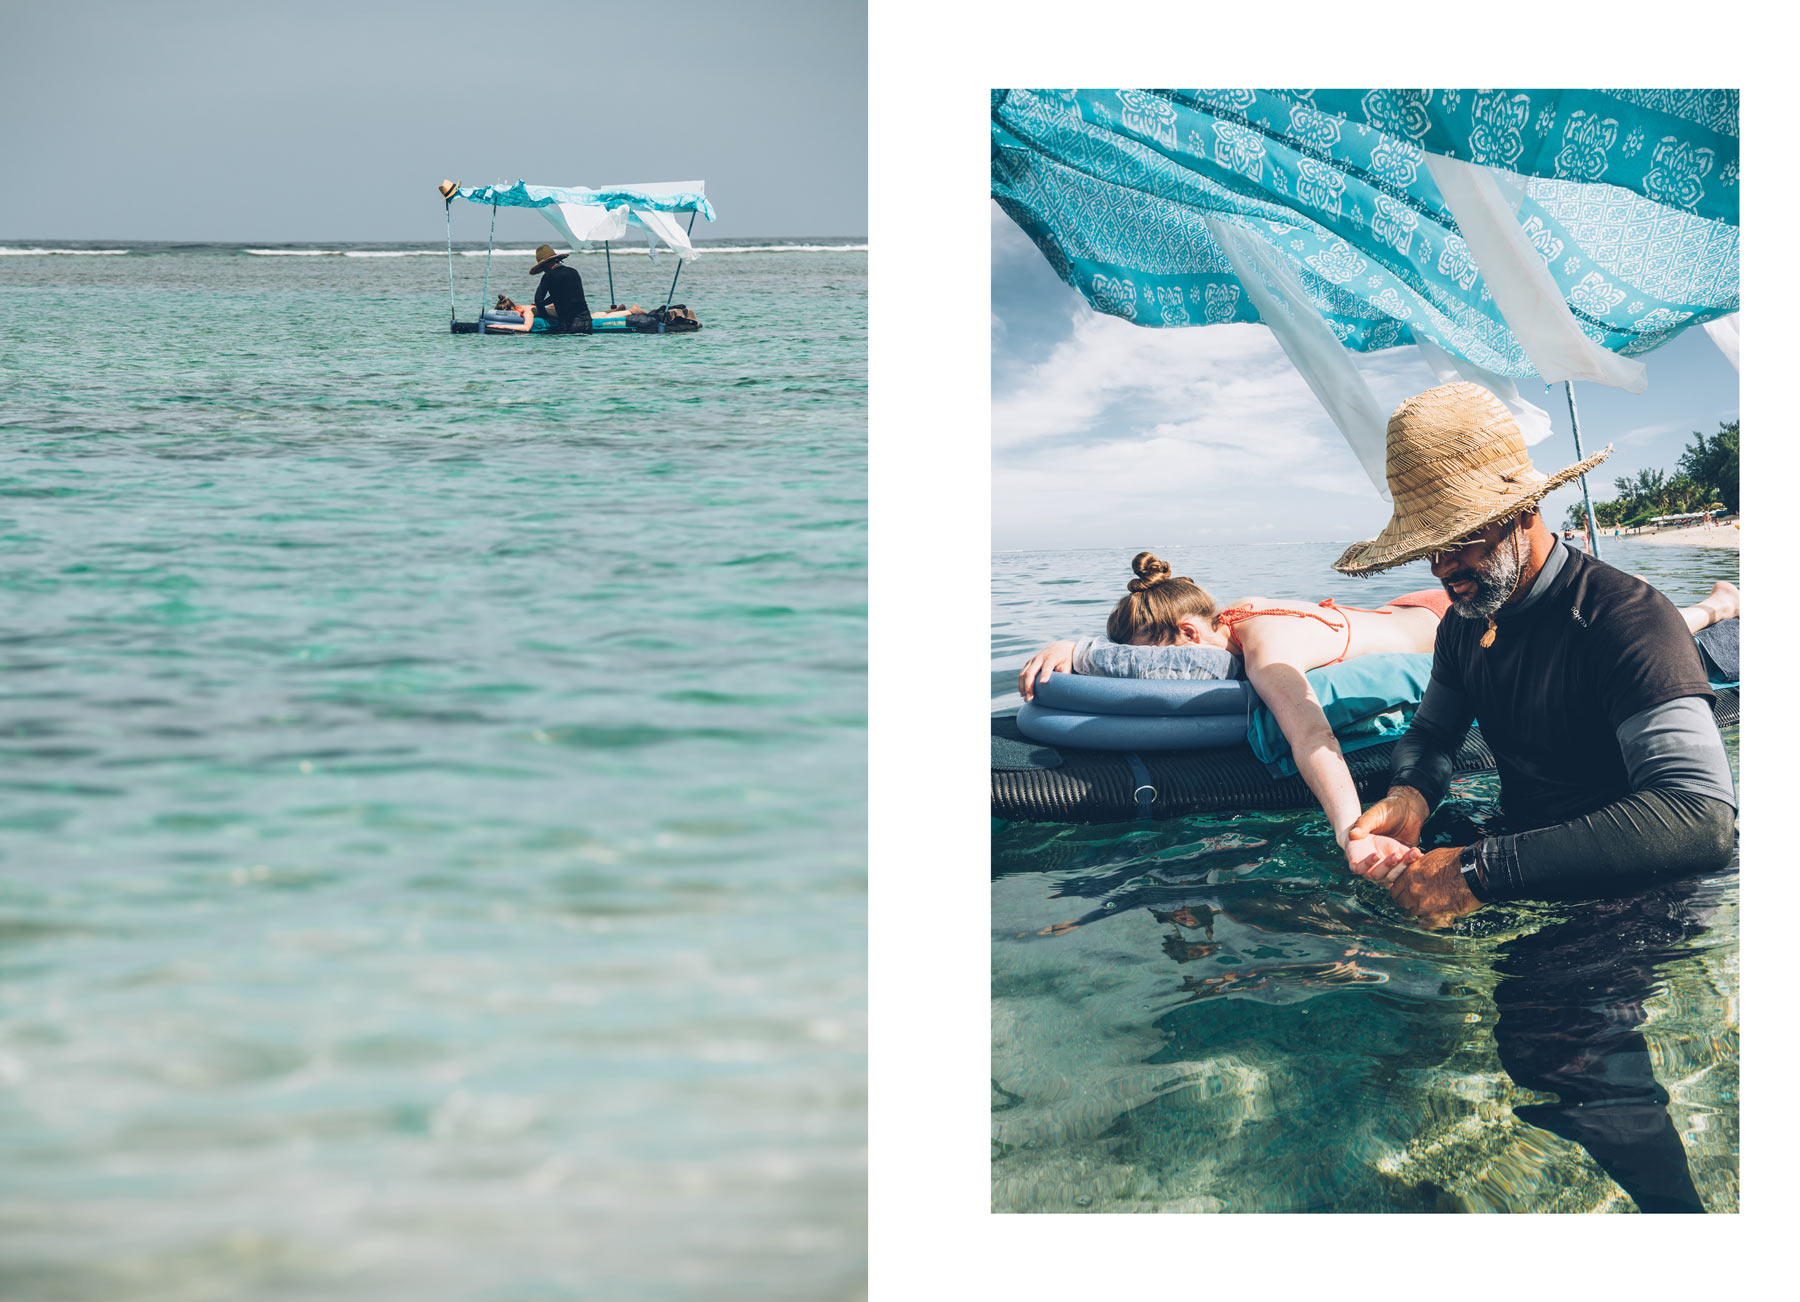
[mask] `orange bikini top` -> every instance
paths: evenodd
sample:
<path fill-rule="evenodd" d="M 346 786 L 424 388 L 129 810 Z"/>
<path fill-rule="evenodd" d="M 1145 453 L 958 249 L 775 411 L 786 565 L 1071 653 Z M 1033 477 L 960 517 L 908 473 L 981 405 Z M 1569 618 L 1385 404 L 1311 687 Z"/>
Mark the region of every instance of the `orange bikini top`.
<path fill-rule="evenodd" d="M 1235 632 L 1235 626 L 1245 620 L 1265 615 L 1312 618 L 1335 630 L 1340 626 L 1312 611 L 1272 608 L 1255 610 L 1240 606 L 1221 610 L 1217 616 L 1217 622 L 1225 627 L 1228 640 L 1241 657 L 1242 647 Z M 1339 606 L 1329 597 L 1317 604 L 1323 608 L 1340 611 L 1392 614 L 1392 610 L 1374 610 L 1363 608 Z M 1334 665 L 1347 659 L 1351 643 L 1350 621 L 1346 617 L 1341 627 L 1346 636 L 1344 648 L 1338 657 L 1325 664 Z"/>

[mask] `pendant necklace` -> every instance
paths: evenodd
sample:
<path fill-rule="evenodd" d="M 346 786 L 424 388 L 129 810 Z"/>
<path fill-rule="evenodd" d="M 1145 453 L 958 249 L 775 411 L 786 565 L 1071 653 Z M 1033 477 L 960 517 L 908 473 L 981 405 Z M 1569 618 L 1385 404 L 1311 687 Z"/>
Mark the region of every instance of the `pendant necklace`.
<path fill-rule="evenodd" d="M 1522 565 L 1519 554 L 1518 529 L 1515 522 L 1512 538 L 1515 566 L 1515 576 L 1512 590 L 1506 600 L 1510 601 L 1517 590 L 1518 584 L 1522 576 Z M 1479 639 L 1479 646 L 1484 649 L 1490 648 L 1494 643 L 1497 635 L 1497 624 L 1494 614 L 1487 616 L 1487 627 Z"/>

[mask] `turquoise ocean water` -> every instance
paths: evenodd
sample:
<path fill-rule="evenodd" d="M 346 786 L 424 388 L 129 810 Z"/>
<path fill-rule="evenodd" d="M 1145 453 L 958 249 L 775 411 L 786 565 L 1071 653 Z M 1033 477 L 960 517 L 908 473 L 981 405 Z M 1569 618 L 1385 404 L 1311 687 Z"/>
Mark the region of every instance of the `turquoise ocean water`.
<path fill-rule="evenodd" d="M 507 339 L 448 334 L 445 256 L 424 246 L 132 246 L 108 256 L 0 252 L 0 668 L 0 1296 L 48 1298 L 856 1296 L 864 1271 L 866 253 L 859 249 L 714 249 L 683 271 L 679 293 L 706 326 L 695 336 Z M 660 304 L 674 261 L 615 257 L 621 299 Z M 527 257 L 495 258 L 492 294 L 528 295 Z M 457 259 L 459 315 L 476 308 L 483 262 Z M 605 301 L 604 263 L 579 257 L 591 303 Z"/>
<path fill-rule="evenodd" d="M 1635 1211 L 1613 1169 L 1649 1195 L 1672 1183 L 1666 1150 L 1645 1161 L 1641 1130 L 1663 1116 L 1706 1211 L 1738 1210 L 1738 868 L 1617 905 L 1490 905 L 1444 933 L 1421 930 L 1380 889 L 1350 876 L 1317 809 L 1095 826 L 1010 824 L 992 843 L 993 1208 L 997 1211 Z M 996 710 L 1015 707 L 1014 678 L 1029 653 L 1057 637 L 1098 632 L 1129 577 L 1129 551 L 1000 552 L 993 563 L 992 690 Z M 1359 581 L 1330 570 L 1340 546 L 1226 544 L 1155 550 L 1220 598 L 1297 596 L 1366 605 L 1433 584 L 1422 563 Z M 1687 605 L 1738 572 L 1738 553 L 1602 539 L 1603 556 Z M 1449 808 L 1477 819 L 1493 811 L 1498 785 L 1492 774 L 1456 780 Z M 1599 1133 L 1579 1144 L 1553 1127 L 1555 1106 L 1594 1097 Z M 1739 729 L 1725 732 L 1735 773 Z"/>

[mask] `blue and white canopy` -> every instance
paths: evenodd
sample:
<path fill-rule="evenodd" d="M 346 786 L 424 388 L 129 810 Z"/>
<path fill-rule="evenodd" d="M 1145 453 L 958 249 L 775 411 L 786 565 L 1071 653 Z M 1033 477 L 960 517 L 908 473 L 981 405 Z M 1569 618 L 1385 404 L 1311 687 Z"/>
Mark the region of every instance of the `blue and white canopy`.
<path fill-rule="evenodd" d="M 996 91 L 991 98 L 991 192 L 1000 206 L 1032 238 L 1056 272 L 1096 309 L 1150 327 L 1261 321 L 1273 330 L 1381 487 L 1384 420 L 1343 349 L 1365 352 L 1416 343 L 1443 378 L 1469 378 L 1492 388 L 1520 414 L 1528 438 L 1549 432 L 1548 417 L 1518 398 L 1515 378 L 1588 379 L 1642 392 L 1641 356 L 1693 325 L 1706 325 L 1734 362 L 1738 300 L 1738 92 L 1727 90 L 1140 90 Z"/>
<path fill-rule="evenodd" d="M 715 213 L 704 193 L 704 181 L 616 184 L 594 188 L 544 186 L 515 181 L 460 191 L 461 197 L 480 205 L 538 208 L 571 246 L 593 246 L 626 237 L 631 229 L 641 231 L 653 248 L 658 241 L 671 247 L 684 259 L 698 256 L 686 232 L 672 214 L 693 213 L 715 221 Z"/>

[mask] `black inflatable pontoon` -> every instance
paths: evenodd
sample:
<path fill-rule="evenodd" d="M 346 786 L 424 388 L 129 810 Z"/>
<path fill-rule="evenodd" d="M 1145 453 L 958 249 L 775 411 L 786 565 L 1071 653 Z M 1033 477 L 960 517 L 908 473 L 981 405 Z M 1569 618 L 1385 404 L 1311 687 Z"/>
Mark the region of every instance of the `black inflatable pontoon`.
<path fill-rule="evenodd" d="M 1190 682 L 1123 679 L 1083 681 L 1072 676 L 1054 675 L 1038 689 L 1050 708 L 1024 707 L 1049 718 L 1050 729 L 1027 717 L 1034 739 L 1019 730 L 1017 709 L 991 717 L 991 815 L 1007 822 L 1092 823 L 1178 818 L 1193 814 L 1308 808 L 1316 802 L 1300 776 L 1276 777 L 1246 744 L 1218 744 L 1225 737 L 1210 726 L 1190 734 L 1208 749 L 1167 749 L 1168 725 L 1181 724 L 1183 713 L 1207 716 L 1254 698 L 1247 685 L 1236 681 Z M 1739 621 L 1735 618 L 1706 627 L 1695 639 L 1715 694 L 1713 714 L 1721 729 L 1739 722 Z M 1396 738 L 1349 751 L 1344 757 L 1360 797 L 1366 802 L 1384 793 Z M 1452 763 L 1457 776 L 1492 771 L 1495 759 L 1475 727 Z M 1078 748 L 1064 743 L 1066 736 L 1137 746 L 1135 750 Z M 1119 712 L 1120 718 L 1090 717 L 1055 708 L 1058 704 L 1088 711 Z M 1319 686 L 1318 675 L 1344 671 L 1327 669 L 1308 676 Z M 1051 689 L 1072 689 L 1062 701 Z"/>
<path fill-rule="evenodd" d="M 994 716 L 991 725 L 991 815 L 1010 822 L 1098 823 L 1177 818 L 1193 814 L 1307 808 L 1317 803 L 1300 776 L 1275 778 L 1245 745 L 1214 749 L 1131 752 L 1087 750 L 1049 746 L 1027 739 L 1018 730 L 1014 712 Z M 1349 753 L 1345 758 L 1362 800 L 1376 799 L 1386 790 L 1393 741 Z M 1458 775 L 1492 770 L 1495 761 L 1477 729 L 1472 729 L 1453 766 Z M 1738 723 L 1739 688 L 1717 688 L 1713 715 L 1722 728 Z"/>
<path fill-rule="evenodd" d="M 606 314 L 591 318 L 588 334 L 647 334 L 686 333 L 699 330 L 701 325 L 682 304 L 661 306 L 646 312 Z M 535 318 L 531 331 L 488 329 L 495 325 L 517 326 L 524 321 L 520 313 L 486 310 L 477 321 L 454 321 L 451 328 L 453 333 L 473 333 L 522 336 L 529 335 L 581 333 L 577 331 L 553 327 L 543 318 Z"/>

